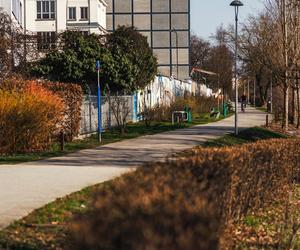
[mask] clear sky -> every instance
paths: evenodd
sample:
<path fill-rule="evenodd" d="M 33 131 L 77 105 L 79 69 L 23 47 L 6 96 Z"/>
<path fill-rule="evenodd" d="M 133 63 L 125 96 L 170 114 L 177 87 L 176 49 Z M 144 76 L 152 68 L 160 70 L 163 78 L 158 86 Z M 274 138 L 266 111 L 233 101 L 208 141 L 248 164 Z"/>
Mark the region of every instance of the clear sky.
<path fill-rule="evenodd" d="M 230 6 L 231 0 L 191 0 L 191 27 L 192 31 L 201 37 L 207 39 L 213 34 L 215 33 L 217 27 L 223 24 L 225 28 L 229 24 L 234 24 L 234 8 Z M 244 6 L 240 8 L 240 21 L 244 20 L 250 14 L 254 14 L 258 12 L 263 9 L 264 4 L 264 0 L 241 0 L 244 4 Z"/>

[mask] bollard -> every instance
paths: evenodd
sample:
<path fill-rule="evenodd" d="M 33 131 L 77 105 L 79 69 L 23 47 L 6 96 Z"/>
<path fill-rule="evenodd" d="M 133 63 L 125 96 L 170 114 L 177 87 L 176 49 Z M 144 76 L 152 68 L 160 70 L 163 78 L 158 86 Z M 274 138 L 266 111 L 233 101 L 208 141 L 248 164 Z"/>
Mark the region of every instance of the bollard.
<path fill-rule="evenodd" d="M 270 126 L 269 125 L 269 115 L 267 113 L 266 118 L 266 127 Z"/>
<path fill-rule="evenodd" d="M 62 130 L 60 133 L 60 143 L 61 151 L 64 151 L 65 147 L 65 140 L 64 133 Z"/>

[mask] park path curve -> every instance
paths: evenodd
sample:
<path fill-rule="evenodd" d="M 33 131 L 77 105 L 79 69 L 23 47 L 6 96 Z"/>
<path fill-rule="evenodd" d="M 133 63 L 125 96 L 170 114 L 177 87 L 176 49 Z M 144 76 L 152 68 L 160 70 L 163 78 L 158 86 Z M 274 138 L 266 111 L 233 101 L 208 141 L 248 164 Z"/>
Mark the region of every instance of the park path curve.
<path fill-rule="evenodd" d="M 165 160 L 168 155 L 192 148 L 208 140 L 217 138 L 233 131 L 234 118 L 233 116 L 221 121 L 205 125 L 200 125 L 189 128 L 172 131 L 158 134 L 146 136 L 110 144 L 93 149 L 84 150 L 64 156 L 34 162 L 15 165 L 0 165 L 0 229 L 5 227 L 15 220 L 22 218 L 32 211 L 58 198 L 92 185 L 112 179 L 134 169 L 138 166 L 144 163 L 161 161 Z M 248 108 L 246 113 L 239 114 L 239 124 L 241 128 L 248 128 L 265 124 L 265 113 L 256 110 L 252 108 Z"/>

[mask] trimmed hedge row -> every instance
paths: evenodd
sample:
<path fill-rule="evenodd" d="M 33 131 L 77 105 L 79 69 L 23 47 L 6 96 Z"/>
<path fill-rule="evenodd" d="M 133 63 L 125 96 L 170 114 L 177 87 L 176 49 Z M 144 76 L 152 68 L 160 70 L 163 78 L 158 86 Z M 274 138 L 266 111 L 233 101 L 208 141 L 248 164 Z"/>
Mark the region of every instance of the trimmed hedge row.
<path fill-rule="evenodd" d="M 200 148 L 195 150 L 193 156 L 173 162 L 142 168 L 121 178 L 95 196 L 92 210 L 86 214 L 76 219 L 71 228 L 72 242 L 71 249 L 162 249 L 167 250 L 180 249 L 207 249 L 211 250 L 219 248 L 219 238 L 227 223 L 237 220 L 245 216 L 250 209 L 257 209 L 264 208 L 270 201 L 281 196 L 285 186 L 299 179 L 300 167 L 300 140 L 275 139 L 236 147 L 213 149 Z"/>

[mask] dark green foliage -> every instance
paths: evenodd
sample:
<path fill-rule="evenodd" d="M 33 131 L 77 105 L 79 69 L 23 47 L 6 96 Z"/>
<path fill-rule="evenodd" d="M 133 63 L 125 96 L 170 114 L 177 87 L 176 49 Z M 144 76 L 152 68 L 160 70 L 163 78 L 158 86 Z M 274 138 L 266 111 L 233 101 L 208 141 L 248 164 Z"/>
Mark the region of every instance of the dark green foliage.
<path fill-rule="evenodd" d="M 125 56 L 131 63 L 133 67 L 131 69 L 134 76 L 134 80 L 125 86 L 127 90 L 132 91 L 143 88 L 152 82 L 154 78 L 157 73 L 157 58 L 153 56 L 152 51 L 147 42 L 147 38 L 139 33 L 135 28 L 131 27 L 121 26 L 115 32 L 110 34 L 107 38 L 107 44 L 112 53 L 115 58 L 114 52 L 118 51 L 120 54 Z"/>
<path fill-rule="evenodd" d="M 109 52 L 101 44 L 99 38 L 95 35 L 84 36 L 78 32 L 68 31 L 61 34 L 60 39 L 60 45 L 58 49 L 47 54 L 46 57 L 37 62 L 32 65 L 31 74 L 44 77 L 50 80 L 65 82 L 77 82 L 83 84 L 91 84 L 96 81 L 96 72 L 95 63 L 97 59 L 101 59 L 105 61 L 105 65 L 111 65 L 111 57 Z"/>
<path fill-rule="evenodd" d="M 135 30 L 130 28 L 121 28 L 107 37 L 107 43 L 103 44 L 103 37 L 92 35 L 85 36 L 78 32 L 72 31 L 67 31 L 61 34 L 59 39 L 60 43 L 57 49 L 48 53 L 44 58 L 31 65 L 30 73 L 35 76 L 46 78 L 50 80 L 71 83 L 77 82 L 83 85 L 89 85 L 94 91 L 97 83 L 96 60 L 101 60 L 101 85 L 108 88 L 113 91 L 123 91 L 132 92 L 147 85 L 153 80 L 156 73 L 157 65 L 156 58 L 154 57 L 145 37 L 140 34 Z"/>

